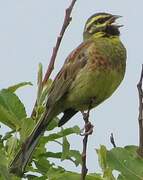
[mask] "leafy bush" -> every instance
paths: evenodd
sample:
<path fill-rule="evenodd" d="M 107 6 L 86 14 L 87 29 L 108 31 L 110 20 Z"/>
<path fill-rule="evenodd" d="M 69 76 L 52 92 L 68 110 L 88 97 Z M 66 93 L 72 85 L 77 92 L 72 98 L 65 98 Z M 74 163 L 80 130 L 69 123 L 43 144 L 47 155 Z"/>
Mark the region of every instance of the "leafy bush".
<path fill-rule="evenodd" d="M 60 159 L 61 161 L 68 160 L 75 164 L 75 166 L 81 165 L 81 155 L 79 151 L 71 148 L 67 137 L 73 134 L 79 135 L 80 131 L 80 127 L 76 126 L 65 129 L 61 128 L 60 131 L 56 132 L 52 130 L 57 127 L 58 119 L 56 116 L 48 128 L 46 133 L 41 137 L 40 142 L 35 151 L 33 157 L 31 161 L 27 167 L 23 178 L 32 179 L 39 179 L 43 180 L 48 178 L 51 180 L 62 180 L 66 179 L 73 180 L 73 179 L 78 180 L 80 179 L 80 174 L 74 172 L 66 171 L 64 168 L 57 165 L 50 160 L 52 158 Z M 17 177 L 9 173 L 8 168 L 10 163 L 14 157 L 20 146 L 24 141 L 31 131 L 36 123 L 36 118 L 34 119 L 27 117 L 24 105 L 23 104 L 15 93 L 17 89 L 25 85 L 32 85 L 28 82 L 24 82 L 0 91 L 0 122 L 10 129 L 6 134 L 0 136 L 0 179 L 13 180 L 17 180 L 22 178 Z M 86 180 L 116 180 L 114 179 L 123 180 L 141 180 L 143 176 L 143 159 L 140 158 L 136 152 L 138 147 L 134 146 L 127 146 L 124 148 L 114 148 L 108 151 L 105 146 L 101 146 L 97 151 L 99 162 L 102 172 L 99 174 L 95 173 L 86 175 Z M 50 142 L 55 143 L 59 145 L 62 150 L 58 152 L 49 152 L 45 146 Z M 43 110 L 38 109 L 44 109 L 44 97 L 43 93 L 41 93 L 43 101 L 41 99 L 39 104 L 36 108 L 36 116 L 34 117 L 39 117 Z M 118 173 L 113 174 L 115 169 Z"/>

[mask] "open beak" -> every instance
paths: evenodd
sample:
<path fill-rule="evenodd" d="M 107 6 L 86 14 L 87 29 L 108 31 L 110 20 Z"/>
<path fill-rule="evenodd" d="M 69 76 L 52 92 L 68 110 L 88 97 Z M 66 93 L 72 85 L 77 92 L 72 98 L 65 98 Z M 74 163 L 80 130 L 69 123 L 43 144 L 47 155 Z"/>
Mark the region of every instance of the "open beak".
<path fill-rule="evenodd" d="M 112 24 L 117 27 L 119 28 L 123 26 L 124 25 L 113 24 L 115 22 L 115 20 L 118 20 L 116 19 L 123 17 L 119 15 L 114 15 L 109 19 L 108 24 L 109 25 L 111 25 Z"/>

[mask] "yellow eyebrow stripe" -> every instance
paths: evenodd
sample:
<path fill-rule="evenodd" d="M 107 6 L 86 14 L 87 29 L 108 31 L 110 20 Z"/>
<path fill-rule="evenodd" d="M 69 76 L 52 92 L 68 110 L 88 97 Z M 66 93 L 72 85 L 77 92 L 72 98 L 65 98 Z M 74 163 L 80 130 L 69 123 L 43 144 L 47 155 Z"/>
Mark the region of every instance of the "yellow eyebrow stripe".
<path fill-rule="evenodd" d="M 85 28 L 88 29 L 86 28 L 90 27 L 90 25 L 99 19 L 102 18 L 108 17 L 110 15 L 101 15 L 94 17 L 88 22 L 90 23 L 87 23 Z"/>

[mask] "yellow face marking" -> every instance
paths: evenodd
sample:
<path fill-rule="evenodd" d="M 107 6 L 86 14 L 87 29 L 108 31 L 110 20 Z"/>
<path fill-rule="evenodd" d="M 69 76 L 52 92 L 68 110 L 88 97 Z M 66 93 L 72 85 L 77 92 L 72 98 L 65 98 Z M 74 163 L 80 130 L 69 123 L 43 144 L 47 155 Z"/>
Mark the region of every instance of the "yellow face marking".
<path fill-rule="evenodd" d="M 90 25 L 96 21 L 101 18 L 105 18 L 110 16 L 108 15 L 98 15 L 100 16 L 93 17 L 86 25 L 85 29 L 86 29 L 87 31 L 88 27 L 90 27 Z"/>

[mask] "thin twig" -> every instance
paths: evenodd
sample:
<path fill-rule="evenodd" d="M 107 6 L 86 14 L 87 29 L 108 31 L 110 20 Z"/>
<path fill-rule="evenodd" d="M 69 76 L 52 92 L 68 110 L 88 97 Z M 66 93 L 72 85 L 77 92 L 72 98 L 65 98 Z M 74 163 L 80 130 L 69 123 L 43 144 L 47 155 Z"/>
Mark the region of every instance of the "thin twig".
<path fill-rule="evenodd" d="M 116 144 L 114 138 L 113 133 L 111 133 L 110 140 L 110 141 L 114 148 L 116 147 Z"/>
<path fill-rule="evenodd" d="M 143 157 L 143 90 L 142 86 L 143 80 L 143 66 L 142 64 L 141 76 L 140 74 L 140 79 L 137 85 L 139 98 L 139 114 L 138 118 L 139 126 L 139 146 L 138 151 L 137 151 L 140 156 Z"/>
<path fill-rule="evenodd" d="M 43 87 L 45 83 L 46 83 L 50 76 L 54 68 L 54 66 L 56 58 L 61 42 L 65 32 L 68 26 L 72 19 L 71 14 L 71 13 L 76 2 L 76 0 L 72 0 L 71 4 L 70 5 L 65 11 L 65 15 L 63 24 L 60 32 L 58 37 L 57 38 L 56 44 L 54 48 L 53 49 L 53 50 L 50 60 L 48 67 L 42 82 L 42 87 Z M 36 101 L 33 108 L 31 115 L 31 117 L 34 117 L 35 115 L 35 108 L 37 105 L 37 101 Z"/>
<path fill-rule="evenodd" d="M 65 12 L 65 16 L 63 24 L 59 35 L 57 38 L 56 44 L 54 48 L 53 49 L 52 55 L 50 61 L 49 65 L 43 80 L 43 86 L 46 83 L 50 76 L 53 69 L 54 69 L 54 65 L 58 50 L 60 46 L 61 41 L 65 32 L 65 31 L 67 28 L 71 20 L 72 20 L 71 15 L 72 10 L 76 1 L 77 0 L 72 0 L 71 4 L 70 5 L 66 10 Z"/>
<path fill-rule="evenodd" d="M 82 159 L 82 163 L 81 176 L 81 180 L 85 180 L 88 170 L 87 168 L 86 161 L 87 147 L 88 137 L 91 133 L 92 135 L 93 130 L 93 126 L 89 121 L 89 119 L 90 107 L 87 113 L 82 112 L 84 113 L 82 113 L 85 124 L 85 133 L 82 135 L 84 135 L 83 142 L 83 146 Z"/>

